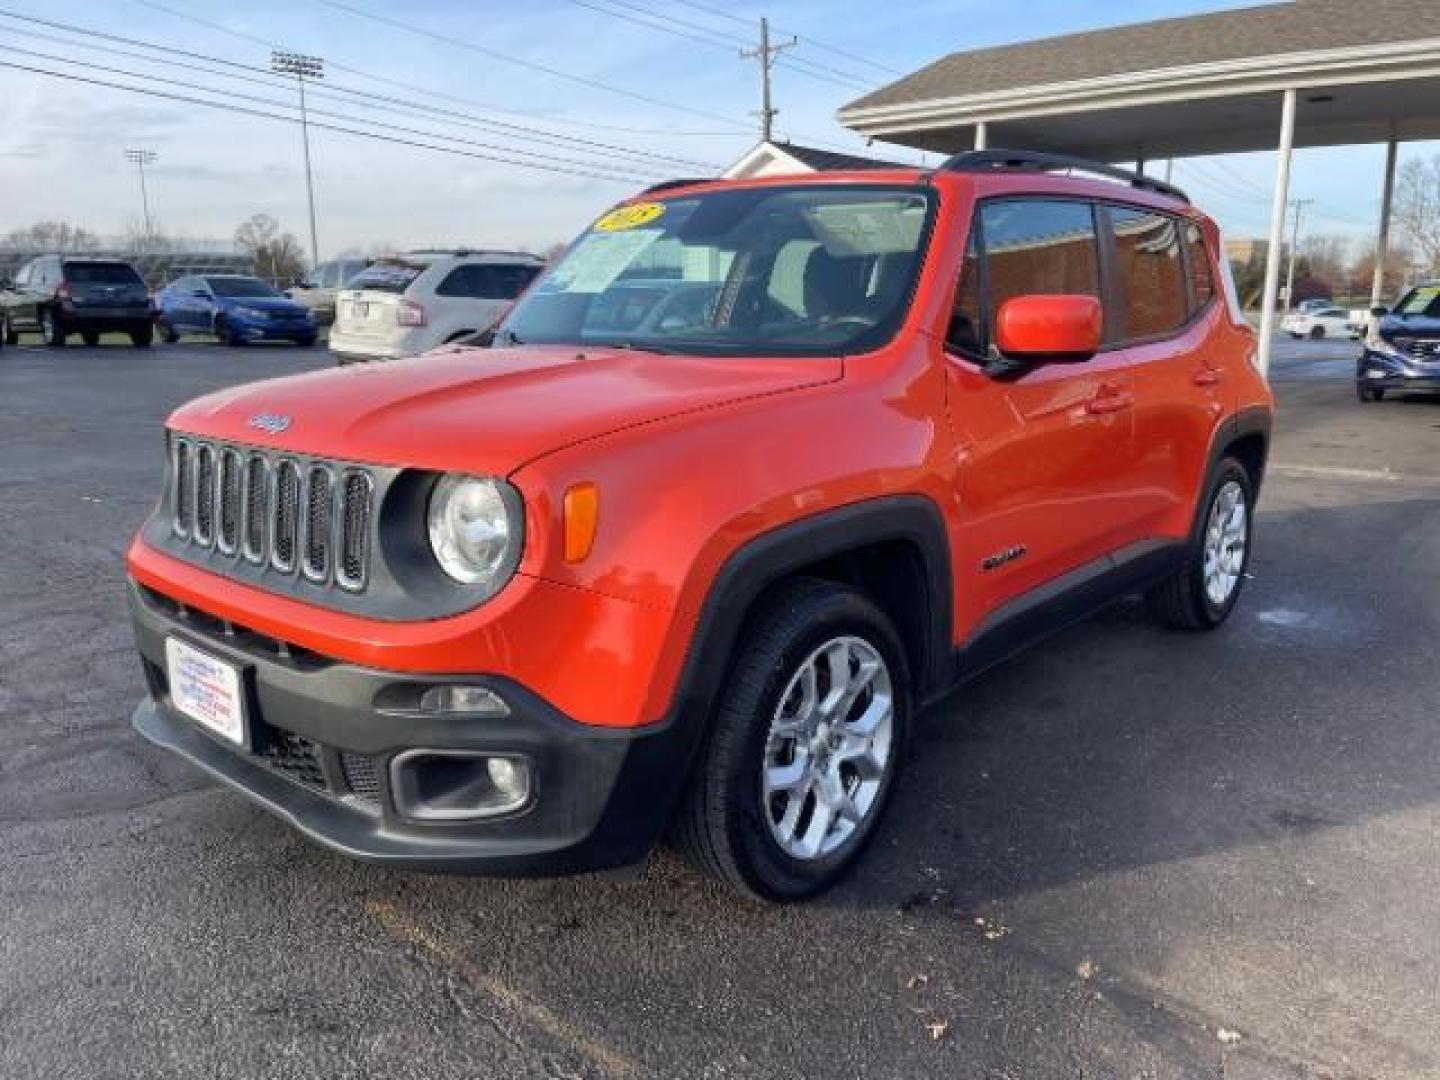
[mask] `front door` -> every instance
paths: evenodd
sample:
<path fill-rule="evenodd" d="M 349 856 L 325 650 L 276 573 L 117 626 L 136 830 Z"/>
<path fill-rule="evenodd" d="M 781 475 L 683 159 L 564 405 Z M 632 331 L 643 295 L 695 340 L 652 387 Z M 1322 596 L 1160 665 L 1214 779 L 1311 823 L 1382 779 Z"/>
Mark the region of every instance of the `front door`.
<path fill-rule="evenodd" d="M 1008 379 L 985 374 L 982 363 L 992 345 L 995 316 L 1008 298 L 1038 294 L 1102 295 L 1096 217 L 1089 202 L 1051 199 L 1001 199 L 981 203 L 962 274 L 947 348 L 948 410 L 960 457 L 957 475 L 960 523 L 955 601 L 962 637 L 985 616 L 1071 574 L 1103 566 L 1107 555 L 1134 536 L 1137 496 L 1131 478 L 1134 388 L 1131 357 L 1106 351 L 1087 361 L 1041 364 Z"/>

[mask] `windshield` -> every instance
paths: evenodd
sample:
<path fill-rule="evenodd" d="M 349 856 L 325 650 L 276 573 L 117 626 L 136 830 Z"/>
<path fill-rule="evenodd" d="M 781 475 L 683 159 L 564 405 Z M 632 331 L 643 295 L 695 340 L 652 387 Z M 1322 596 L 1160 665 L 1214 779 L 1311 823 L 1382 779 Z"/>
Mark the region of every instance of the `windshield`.
<path fill-rule="evenodd" d="M 1418 316 L 1426 318 L 1440 318 L 1440 285 L 1417 286 L 1404 296 L 1396 306 L 1395 313 L 1402 316 Z"/>
<path fill-rule="evenodd" d="M 280 292 L 259 279 L 247 278 L 214 277 L 205 279 L 215 295 L 230 298 L 273 298 L 283 296 Z"/>
<path fill-rule="evenodd" d="M 511 312 L 496 334 L 496 344 L 603 345 L 706 355 L 826 355 L 867 351 L 888 342 L 904 317 L 923 252 L 934 203 L 932 190 L 908 186 L 822 186 L 739 189 L 627 205 L 601 217 Z"/>
<path fill-rule="evenodd" d="M 345 283 L 344 288 L 355 290 L 368 290 L 403 293 L 409 286 L 427 267 L 429 263 L 394 260 L 380 260 L 366 267 Z"/>

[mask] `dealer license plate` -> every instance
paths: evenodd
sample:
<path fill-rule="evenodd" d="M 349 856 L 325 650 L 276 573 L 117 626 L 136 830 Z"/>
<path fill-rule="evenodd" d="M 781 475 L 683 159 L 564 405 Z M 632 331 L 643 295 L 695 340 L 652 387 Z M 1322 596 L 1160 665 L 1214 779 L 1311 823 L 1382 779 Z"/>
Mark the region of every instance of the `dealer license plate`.
<path fill-rule="evenodd" d="M 245 722 L 239 670 L 234 666 L 202 652 L 175 638 L 167 638 L 166 653 L 171 698 L 178 710 L 208 729 L 239 745 L 245 745 Z"/>

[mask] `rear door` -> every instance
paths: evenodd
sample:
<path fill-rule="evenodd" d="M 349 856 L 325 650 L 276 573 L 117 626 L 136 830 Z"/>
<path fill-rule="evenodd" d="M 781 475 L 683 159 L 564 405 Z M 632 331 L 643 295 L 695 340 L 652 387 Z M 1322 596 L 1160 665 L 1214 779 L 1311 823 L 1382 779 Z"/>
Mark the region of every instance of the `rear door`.
<path fill-rule="evenodd" d="M 1039 364 L 1015 378 L 998 379 L 984 373 L 982 364 L 993 344 L 995 316 L 1008 298 L 1038 294 L 1102 295 L 1101 258 L 1094 206 L 1089 201 L 1045 198 L 1004 198 L 981 202 L 959 288 L 948 343 L 948 405 L 962 464 L 957 474 L 961 527 L 957 611 L 982 615 L 1080 568 L 1102 565 L 1106 554 L 1129 539 L 1133 514 L 1131 382 L 1127 357 L 1103 352 L 1087 362 Z"/>
<path fill-rule="evenodd" d="M 1114 247 L 1114 354 L 1127 360 L 1134 379 L 1136 451 L 1132 467 L 1141 504 L 1138 525 L 1142 537 L 1179 537 L 1188 527 L 1215 425 L 1225 410 L 1222 375 L 1207 348 L 1217 317 L 1210 260 L 1196 226 L 1184 218 L 1148 208 L 1112 205 L 1100 215 Z"/>

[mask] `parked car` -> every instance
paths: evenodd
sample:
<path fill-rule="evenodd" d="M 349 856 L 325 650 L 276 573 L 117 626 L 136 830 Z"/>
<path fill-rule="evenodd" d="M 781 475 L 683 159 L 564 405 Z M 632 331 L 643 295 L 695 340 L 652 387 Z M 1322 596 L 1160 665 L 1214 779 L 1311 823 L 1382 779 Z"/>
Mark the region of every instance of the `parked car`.
<path fill-rule="evenodd" d="M 640 861 L 666 831 L 697 865 L 740 890 L 777 900 L 809 896 L 836 881 L 872 839 L 901 772 L 917 709 L 972 675 L 1119 596 L 1142 591 L 1161 624 L 1199 632 L 1222 625 L 1244 588 L 1273 405 L 1211 221 L 1168 185 L 1095 163 L 1105 180 L 1043 171 L 1079 168 L 1070 158 L 977 152 L 935 169 L 668 184 L 603 215 L 502 321 L 491 348 L 455 348 L 412 363 L 319 373 L 225 390 L 182 407 L 169 418 L 167 493 L 128 552 L 131 607 L 150 694 L 133 715 L 138 731 L 227 782 L 315 839 L 349 855 L 414 869 L 528 873 L 588 870 Z M 664 317 L 616 327 L 615 311 L 667 279 L 675 296 L 713 295 Z"/>
<path fill-rule="evenodd" d="M 1372 313 L 1375 321 L 1364 342 L 1364 348 L 1357 365 L 1357 395 L 1362 402 L 1379 401 L 1389 392 L 1416 391 L 1440 392 L 1440 280 L 1419 283 L 1407 291 L 1392 309 L 1376 308 Z"/>
<path fill-rule="evenodd" d="M 458 250 L 416 252 L 376 260 L 337 294 L 335 323 L 328 344 L 338 363 L 391 359 L 423 353 L 438 346 L 485 331 L 499 321 L 514 300 L 545 267 L 542 258 L 524 253 Z"/>
<path fill-rule="evenodd" d="M 1291 313 L 1284 322 L 1283 329 L 1296 339 L 1322 339 L 1328 336 L 1355 339 L 1360 337 L 1362 329 L 1354 324 L 1348 311 L 1338 307 L 1328 307 L 1304 311 L 1297 310 Z"/>
<path fill-rule="evenodd" d="M 174 342 L 183 334 L 205 334 L 229 345 L 269 340 L 283 340 L 307 347 L 315 343 L 317 336 L 316 324 L 309 310 L 260 279 L 243 275 L 212 274 L 189 276 L 177 279 L 156 296 L 157 320 L 167 341 Z"/>
<path fill-rule="evenodd" d="M 319 326 L 329 326 L 334 320 L 337 291 L 366 268 L 370 260 L 362 259 L 339 259 L 319 264 L 304 278 L 285 291 L 286 295 L 309 309 Z"/>
<path fill-rule="evenodd" d="M 1301 313 L 1309 313 L 1338 307 L 1331 298 L 1310 298 L 1299 302 L 1295 305 L 1294 310 Z"/>
<path fill-rule="evenodd" d="M 70 336 L 78 334 L 86 345 L 95 346 L 103 333 L 125 333 L 136 347 L 147 347 L 153 342 L 152 306 L 142 277 L 131 264 L 111 258 L 56 254 L 37 257 L 21 267 L 12 282 L 0 293 L 0 337 L 15 345 L 21 333 L 38 333 L 48 346 L 62 347 Z"/>

